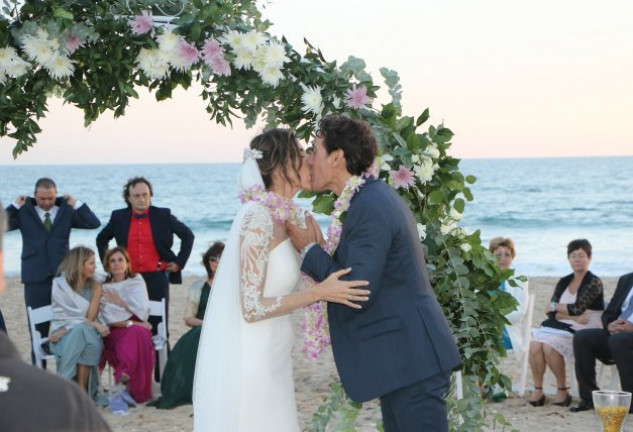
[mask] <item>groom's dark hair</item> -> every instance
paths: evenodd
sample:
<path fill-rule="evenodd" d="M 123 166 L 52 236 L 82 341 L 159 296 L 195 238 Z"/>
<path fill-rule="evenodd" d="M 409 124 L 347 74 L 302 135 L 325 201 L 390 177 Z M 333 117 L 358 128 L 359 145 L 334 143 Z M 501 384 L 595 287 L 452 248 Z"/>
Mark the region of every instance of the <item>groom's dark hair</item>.
<path fill-rule="evenodd" d="M 374 161 L 377 153 L 377 142 L 368 123 L 342 116 L 329 115 L 322 118 L 319 123 L 319 128 L 316 135 L 324 139 L 324 146 L 328 154 L 335 150 L 340 149 L 343 151 L 346 161 L 346 166 L 349 173 L 353 175 L 360 175 L 368 169 Z"/>

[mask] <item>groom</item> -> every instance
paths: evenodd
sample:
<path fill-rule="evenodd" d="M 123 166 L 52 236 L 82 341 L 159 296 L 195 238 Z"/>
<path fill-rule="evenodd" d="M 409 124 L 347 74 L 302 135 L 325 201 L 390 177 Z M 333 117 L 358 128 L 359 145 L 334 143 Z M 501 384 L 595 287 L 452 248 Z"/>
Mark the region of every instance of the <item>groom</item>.
<path fill-rule="evenodd" d="M 359 311 L 333 302 L 327 305 L 334 358 L 344 389 L 354 401 L 361 402 L 380 397 L 385 432 L 448 431 L 445 397 L 448 389 L 451 371 L 460 365 L 459 353 L 445 317 L 431 287 L 413 214 L 397 193 L 383 181 L 371 177 L 353 197 L 345 218 L 339 246 L 332 258 L 317 244 L 319 231 L 313 220 L 306 231 L 289 226 L 289 233 L 295 246 L 305 256 L 301 270 L 320 282 L 339 269 L 351 267 L 352 271 L 344 279 L 369 281 L 370 298 Z M 327 116 L 321 120 L 311 154 L 307 162 L 310 168 L 312 189 L 316 191 L 331 190 L 339 197 L 350 176 L 359 176 L 370 167 L 376 155 L 377 143 L 367 123 L 343 117 Z"/>

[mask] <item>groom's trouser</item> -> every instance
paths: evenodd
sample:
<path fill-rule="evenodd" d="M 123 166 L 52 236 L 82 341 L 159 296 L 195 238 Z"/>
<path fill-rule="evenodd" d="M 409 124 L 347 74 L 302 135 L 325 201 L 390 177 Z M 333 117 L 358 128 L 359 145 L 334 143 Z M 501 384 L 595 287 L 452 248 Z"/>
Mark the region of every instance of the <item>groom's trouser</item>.
<path fill-rule="evenodd" d="M 443 372 L 416 383 L 396 390 L 385 395 L 380 398 L 384 429 L 385 432 L 444 432 L 448 431 L 447 409 L 445 399 L 448 391 L 450 380 L 450 372 Z"/>

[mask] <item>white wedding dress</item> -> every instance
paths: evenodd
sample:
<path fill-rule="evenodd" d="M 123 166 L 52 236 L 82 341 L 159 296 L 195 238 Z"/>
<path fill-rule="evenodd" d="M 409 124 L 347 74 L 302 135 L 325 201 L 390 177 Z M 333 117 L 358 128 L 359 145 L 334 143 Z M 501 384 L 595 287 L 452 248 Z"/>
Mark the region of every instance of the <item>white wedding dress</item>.
<path fill-rule="evenodd" d="M 199 432 L 299 432 L 294 389 L 291 352 L 293 339 L 291 315 L 284 312 L 283 296 L 294 290 L 300 282 L 300 260 L 288 237 L 284 226 L 273 221 L 271 209 L 259 203 L 247 202 L 235 218 L 215 279 L 203 325 L 196 366 L 194 385 L 194 431 Z"/>

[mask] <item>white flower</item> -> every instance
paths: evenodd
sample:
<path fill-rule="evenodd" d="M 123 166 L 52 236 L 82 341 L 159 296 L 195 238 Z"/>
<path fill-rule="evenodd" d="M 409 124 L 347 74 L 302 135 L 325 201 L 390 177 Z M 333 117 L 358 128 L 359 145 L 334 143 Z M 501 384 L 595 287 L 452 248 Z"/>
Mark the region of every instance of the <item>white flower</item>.
<path fill-rule="evenodd" d="M 418 233 L 420 238 L 420 240 L 424 240 L 426 237 L 426 226 L 420 223 L 418 223 L 416 224 Z"/>
<path fill-rule="evenodd" d="M 273 87 L 277 87 L 280 80 L 284 78 L 284 77 L 280 69 L 274 66 L 265 67 L 263 71 L 259 71 L 260 78 L 261 77 L 263 82 L 272 86 Z"/>
<path fill-rule="evenodd" d="M 184 38 L 180 35 L 175 34 L 170 30 L 165 28 L 163 33 L 159 35 L 156 39 L 158 43 L 160 49 L 166 53 L 171 53 L 176 50 L 180 43 L 185 42 Z"/>
<path fill-rule="evenodd" d="M 440 228 L 440 232 L 444 235 L 446 235 L 448 234 L 455 229 L 455 226 L 453 221 L 450 222 L 446 224 L 442 224 Z"/>
<path fill-rule="evenodd" d="M 68 77 L 74 73 L 75 68 L 73 64 L 74 62 L 65 56 L 55 54 L 44 66 L 47 70 L 52 78 L 57 80 Z"/>
<path fill-rule="evenodd" d="M 460 245 L 460 248 L 463 250 L 461 251 L 467 252 L 471 251 L 472 247 L 471 245 L 467 243 L 464 243 Z"/>
<path fill-rule="evenodd" d="M 413 169 L 416 175 L 419 179 L 422 184 L 426 184 L 432 179 L 434 171 L 432 161 L 428 159 L 424 159 L 420 165 L 416 165 Z"/>
<path fill-rule="evenodd" d="M 235 30 L 230 30 L 221 37 L 220 36 L 220 41 L 229 45 L 233 51 L 237 51 L 243 49 L 243 34 Z"/>
<path fill-rule="evenodd" d="M 266 52 L 266 64 L 269 66 L 273 66 L 279 68 L 281 68 L 285 62 L 286 63 L 291 60 L 286 56 L 286 51 L 284 45 L 280 43 L 275 41 L 271 41 L 267 47 Z"/>
<path fill-rule="evenodd" d="M 438 159 L 440 156 L 440 152 L 436 145 L 434 144 L 429 144 L 425 150 L 426 154 L 433 159 Z"/>
<path fill-rule="evenodd" d="M 456 221 L 458 221 L 462 219 L 463 217 L 463 215 L 455 209 L 453 208 L 451 208 L 448 216 L 452 219 Z"/>
<path fill-rule="evenodd" d="M 247 33 L 242 35 L 241 42 L 241 47 L 250 51 L 255 52 L 258 48 L 266 42 L 266 36 L 262 33 L 255 30 L 252 30 Z"/>
<path fill-rule="evenodd" d="M 6 74 L 14 79 L 26 73 L 31 66 L 32 65 L 21 58 L 13 47 L 8 47 L 4 48 L 0 48 L 0 73 L 4 78 Z"/>
<path fill-rule="evenodd" d="M 137 57 L 136 62 L 148 78 L 153 79 L 160 79 L 166 77 L 169 71 L 169 57 L 166 53 L 159 49 L 150 49 L 142 48 Z"/>
<path fill-rule="evenodd" d="M 420 162 L 420 158 L 419 155 L 415 154 L 413 155 L 412 156 L 412 161 L 415 165 L 416 164 Z"/>
<path fill-rule="evenodd" d="M 22 46 L 28 58 L 35 61 L 39 64 L 43 65 L 50 61 L 55 54 L 47 40 L 29 35 L 25 35 L 22 39 Z"/>
<path fill-rule="evenodd" d="M 12 47 L 6 47 L 4 48 L 0 48 L 0 68 L 8 68 L 13 58 L 17 56 L 17 54 L 16 50 Z"/>
<path fill-rule="evenodd" d="M 302 83 L 301 82 L 301 86 L 304 92 L 301 98 L 303 104 L 302 108 L 304 112 L 308 113 L 311 112 L 315 114 L 320 115 L 323 108 L 323 105 L 320 86 L 313 87 L 309 87 Z"/>
<path fill-rule="evenodd" d="M 250 70 L 252 66 L 254 59 L 254 53 L 244 49 L 239 49 L 235 51 L 234 50 L 235 58 L 233 59 L 233 63 L 237 69 Z"/>
<path fill-rule="evenodd" d="M 252 67 L 254 71 L 260 72 L 264 70 L 268 66 L 266 59 L 268 46 L 262 46 L 254 52 L 252 63 Z M 249 50 L 245 50 L 249 52 Z"/>

